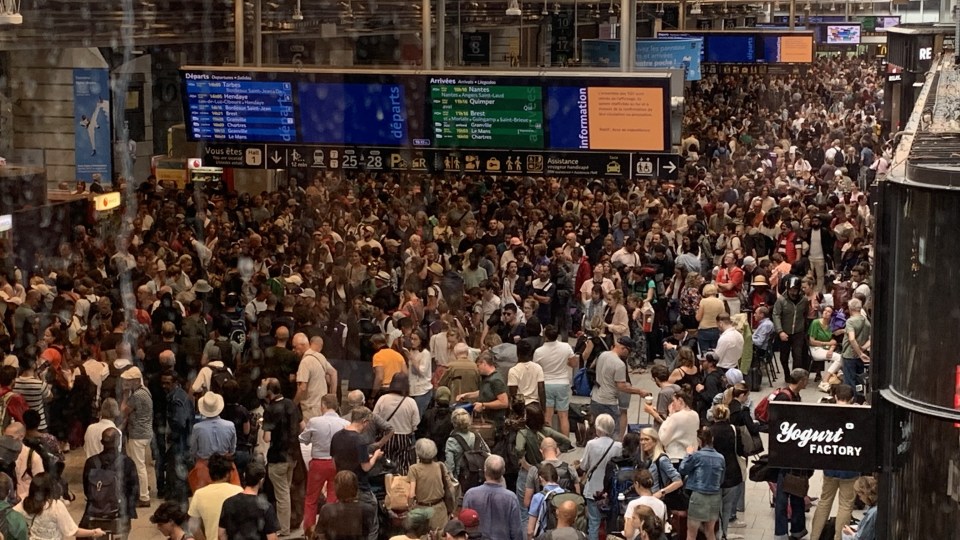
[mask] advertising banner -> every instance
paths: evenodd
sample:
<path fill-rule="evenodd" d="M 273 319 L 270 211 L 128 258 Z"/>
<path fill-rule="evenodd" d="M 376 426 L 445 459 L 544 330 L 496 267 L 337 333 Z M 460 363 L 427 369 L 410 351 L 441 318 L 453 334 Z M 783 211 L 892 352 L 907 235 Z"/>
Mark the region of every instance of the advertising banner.
<path fill-rule="evenodd" d="M 112 141 L 109 73 L 107 69 L 85 69 L 77 68 L 73 70 L 76 178 L 83 181 L 90 182 L 97 178 L 104 184 L 112 183 Z"/>
<path fill-rule="evenodd" d="M 685 81 L 701 80 L 700 60 L 703 43 L 703 38 L 672 39 L 639 39 L 636 44 L 636 68 L 641 69 L 685 69 Z M 581 47 L 582 53 L 582 65 L 593 67 L 620 67 L 620 42 L 616 40 L 595 40 L 583 40 Z"/>
<path fill-rule="evenodd" d="M 801 469 L 822 469 L 872 472 L 876 466 L 876 418 L 872 408 L 864 406 L 825 404 L 814 404 L 770 401 L 769 415 L 769 463 L 771 467 Z"/>
<path fill-rule="evenodd" d="M 636 63 L 637 68 L 674 69 L 685 69 L 685 81 L 696 81 L 701 79 L 700 61 L 703 40 L 698 38 L 688 39 L 647 39 L 637 40 Z"/>

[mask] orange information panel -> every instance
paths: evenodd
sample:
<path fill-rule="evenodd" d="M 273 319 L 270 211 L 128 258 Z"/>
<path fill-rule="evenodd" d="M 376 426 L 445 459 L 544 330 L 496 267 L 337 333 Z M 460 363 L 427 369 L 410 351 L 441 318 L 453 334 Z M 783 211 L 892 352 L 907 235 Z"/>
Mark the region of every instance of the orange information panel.
<path fill-rule="evenodd" d="M 657 152 L 667 150 L 664 146 L 664 90 L 660 88 L 614 87 L 588 87 L 589 129 L 589 148 L 614 150 L 653 151 Z"/>
<path fill-rule="evenodd" d="M 813 36 L 802 35 L 798 36 L 780 36 L 780 57 L 779 61 L 783 63 L 811 63 L 813 60 Z"/>

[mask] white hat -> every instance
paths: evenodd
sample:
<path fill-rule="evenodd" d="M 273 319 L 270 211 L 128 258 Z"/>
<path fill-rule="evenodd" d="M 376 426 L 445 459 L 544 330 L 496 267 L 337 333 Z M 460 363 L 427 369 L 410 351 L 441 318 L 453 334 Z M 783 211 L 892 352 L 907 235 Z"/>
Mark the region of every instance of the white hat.
<path fill-rule="evenodd" d="M 293 274 L 283 279 L 287 284 L 291 284 L 300 287 L 303 283 L 303 279 L 298 274 Z"/>
<path fill-rule="evenodd" d="M 198 412 L 204 417 L 209 418 L 219 416 L 224 407 L 224 401 L 223 397 L 216 393 L 208 391 L 198 401 Z"/>
<path fill-rule="evenodd" d="M 316 292 L 311 288 L 305 288 L 299 295 L 300 297 L 307 298 L 311 298 L 315 299 L 316 297 Z"/>

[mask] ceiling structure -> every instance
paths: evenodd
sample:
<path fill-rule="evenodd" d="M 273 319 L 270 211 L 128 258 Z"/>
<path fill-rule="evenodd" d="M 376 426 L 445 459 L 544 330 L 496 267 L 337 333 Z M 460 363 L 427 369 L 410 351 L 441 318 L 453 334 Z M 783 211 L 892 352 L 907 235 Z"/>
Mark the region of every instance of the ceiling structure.
<path fill-rule="evenodd" d="M 234 40 L 234 2 L 228 0 L 22 0 L 23 24 L 0 26 L 0 50 L 43 49 L 69 47 L 104 47 L 119 48 L 128 44 L 134 47 L 171 44 L 226 42 Z M 338 36 L 406 33 L 420 31 L 422 0 L 272 0 L 246 0 L 244 5 L 245 33 L 250 38 L 258 8 L 264 33 L 319 38 L 322 25 L 335 25 Z M 519 24 L 522 18 L 505 16 L 507 1 L 474 1 L 446 2 L 446 22 L 449 28 L 458 23 L 476 28 Z M 549 1 L 543 2 L 523 2 L 523 25 L 534 24 L 546 14 L 576 6 L 580 22 L 605 19 L 620 12 L 620 0 L 582 1 L 576 0 Z M 786 12 L 789 2 L 727 2 L 720 0 L 690 1 L 686 5 L 699 4 L 705 14 L 758 12 L 771 9 Z M 844 11 L 846 2 L 823 0 L 811 3 L 797 0 L 797 13 L 803 15 L 805 6 L 811 5 L 812 12 Z M 676 5 L 677 1 L 639 0 L 640 10 L 659 11 L 666 5 Z M 876 2 L 865 12 L 887 12 L 889 2 Z M 302 19 L 294 15 L 299 3 Z M 856 7 L 872 4 L 858 1 Z"/>

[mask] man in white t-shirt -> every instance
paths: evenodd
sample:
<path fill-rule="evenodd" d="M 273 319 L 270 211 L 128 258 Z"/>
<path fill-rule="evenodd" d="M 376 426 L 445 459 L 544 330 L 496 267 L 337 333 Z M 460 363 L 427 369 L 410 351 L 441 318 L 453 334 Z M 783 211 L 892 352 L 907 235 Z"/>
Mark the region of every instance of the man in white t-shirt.
<path fill-rule="evenodd" d="M 533 362 L 542 368 L 545 385 L 545 395 L 544 410 L 546 425 L 552 426 L 554 410 L 558 413 L 560 432 L 565 436 L 569 436 L 569 427 L 568 414 L 571 395 L 571 368 L 578 368 L 578 359 L 569 343 L 560 341 L 557 328 L 552 325 L 548 325 L 543 329 L 544 343 L 534 351 Z"/>
<path fill-rule="evenodd" d="M 508 390 L 511 399 L 518 398 L 522 399 L 526 405 L 533 403 L 545 404 L 545 396 L 544 373 L 542 367 L 532 362 L 533 352 L 533 346 L 529 341 L 521 340 L 517 345 L 517 364 L 509 369 L 507 382 Z"/>
<path fill-rule="evenodd" d="M 743 353 L 744 341 L 742 333 L 735 328 L 728 313 L 721 313 L 717 318 L 717 324 L 718 328 L 721 332 L 715 351 L 719 359 L 717 366 L 725 370 L 738 367 Z"/>
<path fill-rule="evenodd" d="M 335 392 L 337 384 L 337 372 L 321 353 L 323 342 L 321 337 L 317 336 L 309 340 L 305 334 L 299 333 L 293 337 L 292 345 L 294 350 L 301 358 L 296 377 L 297 383 L 297 390 L 293 402 L 301 407 L 302 417 L 306 421 L 321 414 L 321 398 L 329 392 Z"/>

